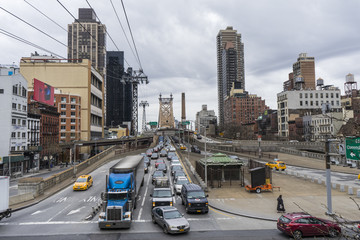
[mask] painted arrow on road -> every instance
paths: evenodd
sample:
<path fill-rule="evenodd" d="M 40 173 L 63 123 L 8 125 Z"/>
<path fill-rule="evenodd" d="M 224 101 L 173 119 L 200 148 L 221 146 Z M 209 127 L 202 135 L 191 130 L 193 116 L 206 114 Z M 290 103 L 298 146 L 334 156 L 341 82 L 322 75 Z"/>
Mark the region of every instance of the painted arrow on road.
<path fill-rule="evenodd" d="M 85 206 L 82 207 L 75 210 L 70 211 L 67 215 L 70 215 L 80 212 L 82 208 L 85 208 Z"/>

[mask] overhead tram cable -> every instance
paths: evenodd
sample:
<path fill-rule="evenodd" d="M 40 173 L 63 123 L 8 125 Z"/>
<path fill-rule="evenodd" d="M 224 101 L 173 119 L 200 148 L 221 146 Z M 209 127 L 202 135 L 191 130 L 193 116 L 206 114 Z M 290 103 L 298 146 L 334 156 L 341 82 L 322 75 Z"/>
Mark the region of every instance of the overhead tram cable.
<path fill-rule="evenodd" d="M 128 18 L 125 8 L 123 1 L 124 0 L 121 0 L 122 5 L 123 9 L 126 19 L 127 23 L 131 36 L 135 50 L 137 57 L 140 67 L 140 69 L 143 69 L 141 63 L 139 55 L 137 49 L 134 39 L 131 28 Z"/>
<path fill-rule="evenodd" d="M 20 37 L 5 30 L 0 28 L 0 33 L 16 40 L 24 43 L 31 46 L 39 49 L 49 53 L 55 56 L 59 57 L 63 59 L 65 59 L 64 57 L 51 51 L 46 49 L 27 40 Z"/>
<path fill-rule="evenodd" d="M 120 50 L 116 44 L 113 39 L 110 35 L 106 28 L 105 27 L 105 31 L 106 33 L 109 37 L 118 51 L 120 51 Z M 89 0 L 86 0 L 86 1 L 90 8 L 94 10 L 94 13 L 96 17 L 102 25 L 102 23 L 100 19 L 96 13 L 94 9 L 90 4 L 88 1 Z M 130 67 L 130 65 L 127 61 L 125 57 L 124 56 L 124 60 L 129 67 Z"/>
<path fill-rule="evenodd" d="M 9 14 L 23 22 L 28 25 L 42 33 L 52 39 L 64 46 L 67 47 L 67 45 L 58 40 L 45 32 L 31 24 L 19 17 L 7 10 L 0 6 L 0 10 L 1 9 Z"/>
<path fill-rule="evenodd" d="M 141 67 L 141 65 L 139 61 L 138 61 L 133 49 L 128 38 L 124 28 L 121 22 L 118 14 L 112 1 L 113 0 L 110 0 L 111 4 L 116 16 L 118 21 L 120 25 L 124 35 L 126 39 L 131 51 L 133 55 L 137 61 L 140 67 Z"/>
<path fill-rule="evenodd" d="M 65 31 L 67 32 L 69 31 L 64 28 L 59 24 L 53 20 L 37 8 L 28 2 L 29 1 L 24 0 L 25 2 L 41 14 L 51 21 Z"/>

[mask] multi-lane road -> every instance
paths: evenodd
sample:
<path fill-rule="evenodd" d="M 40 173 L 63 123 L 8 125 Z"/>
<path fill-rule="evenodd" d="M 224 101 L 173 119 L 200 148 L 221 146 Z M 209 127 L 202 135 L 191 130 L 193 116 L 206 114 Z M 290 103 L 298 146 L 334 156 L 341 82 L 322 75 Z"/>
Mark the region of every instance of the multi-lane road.
<path fill-rule="evenodd" d="M 145 183 L 141 190 L 137 208 L 134 214 L 133 222 L 130 229 L 114 230 L 99 230 L 97 222 L 97 216 L 89 220 L 85 220 L 91 213 L 93 207 L 97 206 L 100 201 L 100 195 L 105 189 L 105 177 L 110 167 L 115 164 L 117 159 L 97 169 L 91 173 L 95 182 L 92 187 L 86 191 L 73 191 L 71 185 L 50 197 L 37 204 L 21 210 L 14 212 L 10 218 L 3 219 L 0 223 L 0 238 L 13 239 L 17 239 L 26 237 L 26 239 L 74 239 L 74 235 L 78 239 L 97 239 L 101 236 L 102 239 L 165 239 L 169 237 L 163 233 L 160 227 L 152 223 L 151 218 L 151 200 L 150 195 L 154 186 L 151 183 L 151 174 L 155 169 L 153 160 L 149 170 L 149 173 L 145 175 Z M 234 216 L 211 209 L 208 214 L 186 214 L 184 206 L 182 206 L 180 196 L 174 196 L 174 205 L 183 213 L 190 223 L 191 231 L 183 236 L 178 236 L 179 238 L 196 239 L 202 238 L 215 239 L 239 239 L 239 236 L 243 236 L 243 239 L 287 239 L 277 230 L 274 222 L 255 220 Z M 168 170 L 169 179 L 171 177 Z"/>

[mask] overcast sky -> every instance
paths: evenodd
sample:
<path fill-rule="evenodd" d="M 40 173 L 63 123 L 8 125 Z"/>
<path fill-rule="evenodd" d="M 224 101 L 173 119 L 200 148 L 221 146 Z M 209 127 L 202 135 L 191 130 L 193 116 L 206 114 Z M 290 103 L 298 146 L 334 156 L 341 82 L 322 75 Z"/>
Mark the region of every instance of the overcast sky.
<path fill-rule="evenodd" d="M 348 73 L 354 74 L 356 81 L 360 75 L 360 33 L 359 29 L 360 17 L 360 0 L 258 0 L 254 1 L 242 0 L 123 0 L 126 9 L 143 69 L 149 78 L 150 84 L 139 87 L 139 102 L 146 99 L 150 105 L 147 109 L 147 121 L 157 121 L 159 108 L 159 92 L 166 98 L 172 93 L 174 98 L 174 113 L 176 120 L 181 118 L 181 93 L 186 92 L 186 118 L 194 121 L 196 112 L 200 111 L 203 104 L 207 104 L 209 109 L 217 111 L 217 89 L 216 36 L 221 29 L 231 26 L 241 34 L 245 53 L 245 85 L 248 92 L 262 97 L 270 108 L 276 109 L 276 94 L 282 91 L 282 85 L 292 70 L 292 65 L 297 59 L 300 52 L 315 57 L 316 78 L 322 77 L 327 85 L 332 84 L 340 88 L 343 95 L 345 78 Z M 0 6 L 25 20 L 63 43 L 67 45 L 67 32 L 62 29 L 35 10 L 28 3 L 39 9 L 57 23 L 67 30 L 67 24 L 74 22 L 72 16 L 55 0 L 2 0 Z M 0 9 L 0 28 L 32 42 L 67 58 L 67 48 Z M 109 0 L 88 0 L 120 50 L 124 51 L 127 62 L 135 69 L 140 68 L 131 51 Z M 0 64 L 19 64 L 20 58 L 28 56 L 35 51 L 41 54 L 50 54 L 0 34 Z M 88 8 L 87 0 L 59 0 L 77 19 L 79 8 Z M 131 42 L 120 0 L 112 0 L 122 23 Z M 111 40 L 107 38 L 107 51 L 117 50 Z M 139 119 L 142 120 L 142 109 L 139 109 Z"/>

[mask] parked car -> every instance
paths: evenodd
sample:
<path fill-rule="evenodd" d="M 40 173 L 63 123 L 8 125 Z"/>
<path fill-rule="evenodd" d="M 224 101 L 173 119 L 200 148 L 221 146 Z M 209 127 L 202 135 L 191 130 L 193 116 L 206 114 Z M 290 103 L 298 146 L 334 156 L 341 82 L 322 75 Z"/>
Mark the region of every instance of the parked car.
<path fill-rule="evenodd" d="M 157 223 L 159 226 L 163 228 L 163 232 L 167 234 L 184 233 L 190 231 L 190 225 L 188 221 L 186 219 L 175 207 L 167 206 L 164 206 L 160 207 L 156 207 L 152 209 L 152 213 L 151 214 L 152 218 L 152 222 L 155 224 Z"/>
<path fill-rule="evenodd" d="M 191 151 L 191 152 L 198 153 L 199 153 L 200 155 L 201 151 L 198 147 L 199 146 L 193 145 L 192 144 Z"/>
<path fill-rule="evenodd" d="M 272 161 L 267 163 L 266 162 L 266 166 L 269 166 L 270 170 L 271 169 L 275 168 L 276 170 L 280 170 L 284 171 L 286 168 L 286 164 L 282 161 Z"/>
<path fill-rule="evenodd" d="M 312 216 L 306 213 L 300 212 L 295 212 L 293 213 L 288 213 L 281 216 L 280 217 L 277 222 L 277 228 L 284 233 L 294 238 L 295 240 L 302 239 L 303 236 L 325 236 L 336 237 L 341 233 L 341 229 L 339 225 L 335 222 L 315 217 Z"/>
<path fill-rule="evenodd" d="M 76 181 L 73 186 L 73 189 L 74 191 L 79 190 L 86 190 L 92 186 L 93 184 L 93 177 L 92 179 L 91 175 L 81 175 Z"/>
<path fill-rule="evenodd" d="M 205 195 L 204 191 L 202 189 L 199 185 L 191 183 L 187 183 L 189 184 L 183 184 L 181 191 L 181 194 L 182 204 L 185 205 L 185 209 L 187 213 L 191 212 L 208 213 L 208 201 L 207 199 L 208 195 Z"/>
<path fill-rule="evenodd" d="M 188 178 L 183 176 L 180 176 L 174 179 L 174 190 L 176 194 L 180 194 L 181 193 L 181 189 L 183 185 L 189 183 L 189 182 Z"/>

